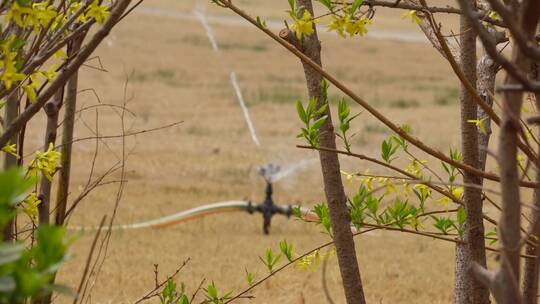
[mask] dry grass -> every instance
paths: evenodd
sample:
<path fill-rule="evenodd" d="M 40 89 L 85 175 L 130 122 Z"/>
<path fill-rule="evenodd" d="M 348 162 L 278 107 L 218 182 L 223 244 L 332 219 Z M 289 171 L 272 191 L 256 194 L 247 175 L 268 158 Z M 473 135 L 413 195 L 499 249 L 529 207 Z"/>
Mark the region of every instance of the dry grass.
<path fill-rule="evenodd" d="M 184 122 L 177 127 L 128 139 L 128 182 L 117 216 L 117 223 L 130 223 L 166 215 L 210 202 L 232 199 L 262 200 L 263 182 L 255 173 L 257 166 L 271 161 L 287 166 L 303 159 L 317 157 L 314 153 L 296 149 L 296 133 L 300 126 L 294 110 L 294 99 L 305 95 L 302 70 L 298 61 L 250 27 L 220 25 L 213 28 L 223 51 L 219 57 L 212 50 L 202 27 L 195 21 L 135 14 L 123 22 L 110 37 L 111 46 L 103 45 L 97 53 L 109 73 L 84 68 L 81 89 L 94 88 L 103 103 L 122 104 L 124 81 L 129 78 L 129 108 L 138 115 L 128 119 L 128 124 L 139 130 L 178 121 Z M 270 236 L 261 235 L 261 218 L 244 214 L 229 214 L 225 216 L 211 217 L 162 230 L 120 231 L 113 234 L 109 254 L 92 294 L 92 303 L 131 303 L 153 286 L 152 264 L 159 264 L 163 275 L 170 272 L 189 256 L 192 260 L 179 277 L 192 291 L 202 278 L 215 281 L 220 290 L 240 290 L 246 287 L 244 269 L 248 269 L 260 277 L 265 273 L 258 258 L 268 246 L 277 249 L 277 242 L 285 238 L 292 242 L 298 254 L 328 240 L 317 228 L 297 221 L 275 218 Z M 456 78 L 437 53 L 428 44 L 406 43 L 369 39 L 341 40 L 332 35 L 323 35 L 323 60 L 328 69 L 388 116 L 400 123 L 410 124 L 415 134 L 431 145 L 442 149 L 459 144 Z M 450 303 L 453 272 L 453 245 L 397 233 L 382 232 L 357 238 L 358 256 L 369 303 Z M 253 303 L 325 303 L 321 285 L 321 273 L 289 269 L 255 290 Z M 296 175 L 276 184 L 275 197 L 279 202 L 312 205 L 324 199 L 320 171 L 316 165 L 302 170 Z M 102 216 L 112 211 L 117 184 L 101 188 L 86 199 L 71 219 L 71 225 L 96 225 Z M 355 122 L 354 127 L 359 133 L 354 141 L 354 150 L 373 156 L 379 156 L 380 142 L 388 133 L 365 112 Z M 236 71 L 263 146 L 259 149 L 253 145 L 227 76 L 229 70 Z M 80 236 L 74 246 L 74 256 L 61 273 L 60 281 L 73 285 L 78 281 L 93 236 L 89 234 Z M 94 141 L 78 143 L 75 148 L 73 190 L 75 195 L 86 182 L 93 152 Z M 285 1 L 244 1 L 236 3 L 257 15 L 284 18 Z M 373 29 L 416 31 L 409 21 L 399 20 L 399 13 L 380 10 Z M 100 134 L 117 134 L 121 131 L 117 113 L 109 108 L 101 108 L 99 116 Z M 107 140 L 110 149 L 101 144 L 98 173 L 117 162 L 121 141 Z M 189 13 L 197 2 L 153 0 L 142 6 Z M 328 283 L 336 303 L 344 302 L 336 261 L 333 257 L 329 264 Z M 82 122 L 94 127 L 95 112 L 87 111 L 80 116 L 76 137 L 92 135 Z M 382 172 L 368 164 L 343 158 L 344 170 Z M 30 147 L 37 147 L 41 142 L 40 122 L 31 127 Z M 80 106 L 97 104 L 94 94 L 82 92 Z M 231 14 L 212 6 L 211 14 Z M 333 90 L 333 99 L 342 96 Z M 362 110 L 353 105 L 354 113 Z"/>

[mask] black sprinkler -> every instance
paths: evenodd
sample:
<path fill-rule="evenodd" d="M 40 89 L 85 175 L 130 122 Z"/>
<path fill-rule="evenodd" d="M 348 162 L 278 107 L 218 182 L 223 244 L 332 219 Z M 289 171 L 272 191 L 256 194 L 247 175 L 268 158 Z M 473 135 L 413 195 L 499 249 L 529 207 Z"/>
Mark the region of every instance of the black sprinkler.
<path fill-rule="evenodd" d="M 263 216 L 263 230 L 264 234 L 269 234 L 269 230 L 271 225 L 271 221 L 272 217 L 276 214 L 280 214 L 285 215 L 289 218 L 292 214 L 292 206 L 290 205 L 285 206 L 275 204 L 272 198 L 273 191 L 272 184 L 273 177 L 277 175 L 281 167 L 269 164 L 265 166 L 260 168 L 259 171 L 260 175 L 262 175 L 266 182 L 265 198 L 262 204 L 253 204 L 250 200 L 248 210 L 249 213 L 260 212 Z"/>

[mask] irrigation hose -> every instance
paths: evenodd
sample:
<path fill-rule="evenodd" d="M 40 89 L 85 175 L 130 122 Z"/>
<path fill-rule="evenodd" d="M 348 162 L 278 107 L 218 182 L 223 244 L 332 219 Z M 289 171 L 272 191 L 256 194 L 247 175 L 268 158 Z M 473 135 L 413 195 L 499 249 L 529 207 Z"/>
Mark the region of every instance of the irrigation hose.
<path fill-rule="evenodd" d="M 111 227 L 111 230 L 132 230 L 150 228 L 156 229 L 169 227 L 206 217 L 207 216 L 232 212 L 242 211 L 249 212 L 253 206 L 249 201 L 225 201 L 205 205 L 154 219 L 146 221 L 130 224 L 116 225 Z M 318 220 L 318 216 L 309 209 L 304 207 L 292 205 L 293 208 L 300 208 L 301 216 L 302 219 L 309 222 L 314 222 Z M 95 231 L 101 228 L 97 226 L 90 227 L 78 226 L 69 226 L 68 229 L 75 231 Z M 108 230 L 109 226 L 102 226 L 101 230 Z M 352 226 L 353 233 L 356 229 Z"/>

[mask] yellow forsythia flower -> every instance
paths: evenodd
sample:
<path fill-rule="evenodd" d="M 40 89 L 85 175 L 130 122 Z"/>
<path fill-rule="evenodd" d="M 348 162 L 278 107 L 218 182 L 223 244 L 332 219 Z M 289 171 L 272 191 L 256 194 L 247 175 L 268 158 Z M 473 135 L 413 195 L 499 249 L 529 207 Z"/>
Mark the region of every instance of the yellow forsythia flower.
<path fill-rule="evenodd" d="M 36 101 L 37 97 L 36 91 L 38 88 L 40 84 L 38 77 L 39 73 L 33 73 L 30 77 L 30 82 L 27 86 L 23 86 L 23 88 L 30 102 L 33 103 Z"/>
<path fill-rule="evenodd" d="M 463 187 L 452 187 L 451 190 L 452 195 L 456 198 L 459 199 L 461 199 L 462 195 L 463 195 L 464 189 Z"/>
<path fill-rule="evenodd" d="M 310 270 L 314 271 L 317 270 L 322 261 L 329 258 L 330 257 L 334 254 L 334 250 L 332 250 L 324 254 L 320 254 L 320 250 L 317 250 L 312 253 L 301 258 L 296 262 L 296 266 L 302 269 L 306 270 Z"/>
<path fill-rule="evenodd" d="M 58 51 L 54 53 L 54 57 L 58 59 L 67 59 L 68 57 L 66 53 L 63 49 L 59 49 Z"/>
<path fill-rule="evenodd" d="M 56 77 L 58 73 L 55 70 L 57 65 L 56 64 L 52 64 L 46 71 L 40 71 L 41 75 L 49 81 L 53 81 Z"/>
<path fill-rule="evenodd" d="M 422 198 L 426 199 L 430 197 L 432 193 L 432 192 L 431 188 L 424 184 L 417 184 L 413 186 L 413 189 L 417 190 L 421 196 Z"/>
<path fill-rule="evenodd" d="M 413 159 L 409 165 L 407 167 L 405 171 L 413 175 L 419 179 L 421 179 L 422 175 L 422 169 L 427 162 L 428 161 L 422 160 L 423 161 L 418 161 L 415 159 Z"/>
<path fill-rule="evenodd" d="M 11 143 L 9 140 L 8 143 L 0 150 L 8 154 L 10 154 L 16 156 L 18 159 L 19 157 L 19 155 L 17 153 L 17 149 L 16 144 L 11 144 Z"/>
<path fill-rule="evenodd" d="M 47 1 L 41 2 L 32 4 L 32 8 L 29 10 L 28 14 L 24 20 L 25 26 L 32 26 L 35 32 L 40 31 L 40 27 L 47 27 L 55 19 L 57 15 L 56 8 Z"/>
<path fill-rule="evenodd" d="M 403 19 L 410 18 L 412 22 L 418 24 L 419 26 L 422 22 L 422 20 L 418 17 L 417 12 L 416 10 L 410 10 L 406 12 L 400 17 Z"/>
<path fill-rule="evenodd" d="M 488 15 L 489 17 L 490 18 L 497 21 L 501 21 L 502 20 L 498 13 L 494 11 L 490 11 Z"/>
<path fill-rule="evenodd" d="M 352 183 L 353 179 L 353 174 L 345 172 L 344 170 L 340 170 L 341 174 L 345 176 L 346 180 L 350 183 Z"/>
<path fill-rule="evenodd" d="M 297 39 L 301 40 L 304 35 L 308 35 L 308 36 L 314 33 L 314 21 L 312 18 L 311 13 L 306 10 L 304 10 L 303 16 L 299 19 L 295 19 L 293 24 L 291 27 L 295 32 Z"/>
<path fill-rule="evenodd" d="M 445 196 L 442 196 L 442 197 L 438 199 L 433 201 L 435 205 L 437 205 L 442 206 L 447 212 L 448 210 L 449 202 L 450 202 L 449 198 Z"/>
<path fill-rule="evenodd" d="M 23 202 L 23 211 L 31 218 L 35 220 L 38 214 L 38 207 L 41 202 L 38 198 L 35 192 L 32 192 Z"/>
<path fill-rule="evenodd" d="M 486 128 L 485 123 L 484 123 L 487 118 L 483 118 L 485 119 L 477 120 L 469 120 L 466 122 L 471 123 L 472 123 L 476 125 L 482 134 L 487 135 L 487 131 Z"/>
<path fill-rule="evenodd" d="M 8 22 L 12 21 L 17 25 L 20 27 L 25 27 L 25 25 L 24 20 L 27 14 L 31 12 L 31 9 L 27 7 L 21 6 L 19 5 L 17 1 L 13 1 L 13 2 L 12 6 L 8 9 L 7 13 L 5 16 L 6 22 Z"/>
<path fill-rule="evenodd" d="M 14 58 L 16 57 L 16 52 L 11 52 L 4 55 L 4 59 L 2 64 L 3 70 L 0 79 L 3 83 L 6 89 L 10 90 L 13 84 L 21 81 L 25 79 L 25 75 L 21 73 L 18 73 L 17 68 L 16 70 Z"/>
<path fill-rule="evenodd" d="M 32 161 L 27 172 L 31 175 L 35 175 L 40 172 L 50 181 L 52 180 L 52 176 L 56 171 L 57 167 L 57 163 L 59 159 L 61 154 L 54 149 L 54 146 L 51 142 L 46 152 L 37 152 L 36 158 Z"/>
<path fill-rule="evenodd" d="M 366 26 L 372 23 L 370 19 L 363 17 L 359 19 L 353 19 L 349 16 L 342 17 L 338 17 L 334 16 L 331 23 L 327 25 L 328 29 L 328 32 L 335 31 L 344 38 L 346 38 L 345 33 L 349 34 L 350 38 L 356 35 L 364 36 L 368 31 Z"/>
<path fill-rule="evenodd" d="M 106 20 L 109 16 L 110 15 L 109 8 L 108 6 L 101 5 L 100 7 L 98 0 L 94 0 L 87 9 L 86 12 L 86 17 L 89 18 L 94 18 L 98 24 L 104 24 Z"/>

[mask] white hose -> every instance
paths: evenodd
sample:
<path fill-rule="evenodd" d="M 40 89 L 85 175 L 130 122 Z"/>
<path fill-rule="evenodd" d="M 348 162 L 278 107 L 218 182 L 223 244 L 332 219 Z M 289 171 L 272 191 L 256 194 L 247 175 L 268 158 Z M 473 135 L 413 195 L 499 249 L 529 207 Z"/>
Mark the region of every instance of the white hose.
<path fill-rule="evenodd" d="M 208 213 L 211 211 L 239 210 L 237 211 L 247 210 L 249 206 L 249 202 L 245 201 L 225 201 L 206 205 L 205 205 L 162 217 L 137 223 L 112 226 L 110 230 L 129 230 L 147 228 L 157 228 L 173 224 L 177 222 Z M 91 230 L 98 230 L 100 227 L 88 227 L 74 226 L 67 229 L 80 231 Z M 104 226 L 101 230 L 108 230 L 108 226 Z"/>
<path fill-rule="evenodd" d="M 250 203 L 246 201 L 224 201 L 193 208 L 173 214 L 150 220 L 137 223 L 111 226 L 111 230 L 131 230 L 149 228 L 161 228 L 174 225 L 184 221 L 197 218 L 197 216 L 208 215 L 215 212 L 224 211 L 247 211 L 250 207 Z M 314 220 L 318 217 L 310 209 L 295 205 L 291 205 L 292 208 L 300 208 L 302 218 L 309 220 Z M 78 231 L 94 231 L 100 228 L 96 226 L 92 227 L 75 226 L 71 226 L 67 229 Z M 108 230 L 109 226 L 102 226 L 101 230 Z M 356 232 L 355 227 L 351 225 L 351 231 Z"/>

